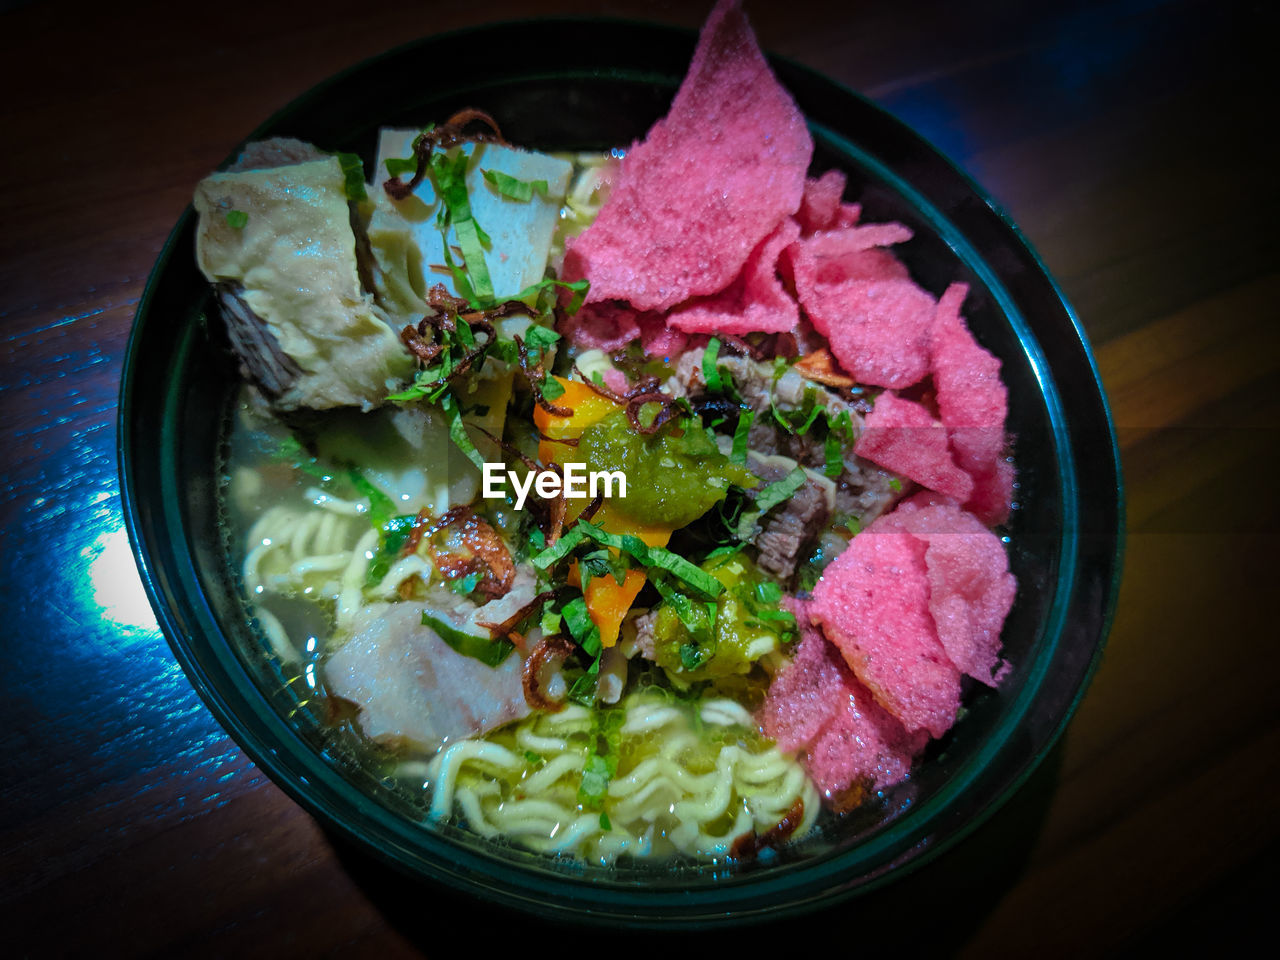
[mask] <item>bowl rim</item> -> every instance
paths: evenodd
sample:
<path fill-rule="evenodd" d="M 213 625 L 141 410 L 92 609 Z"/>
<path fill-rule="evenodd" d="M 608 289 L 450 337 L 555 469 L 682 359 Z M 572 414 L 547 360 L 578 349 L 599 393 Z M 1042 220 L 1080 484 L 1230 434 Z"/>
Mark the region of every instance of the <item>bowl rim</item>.
<path fill-rule="evenodd" d="M 937 162 L 989 211 L 1014 245 L 1024 252 L 1068 320 L 1073 347 L 1077 345 L 1091 380 L 1090 399 L 1100 403 L 1101 420 L 1090 425 L 1105 432 L 1108 464 L 1101 469 L 1114 477 L 1114 509 L 1107 519 L 1113 546 L 1105 558 L 1110 567 L 1091 656 L 1062 715 L 1028 761 L 959 828 L 854 886 L 839 883 L 841 853 L 827 858 L 825 871 L 802 866 L 781 877 L 748 873 L 705 890 L 654 895 L 633 887 L 602 898 L 601 885 L 553 874 L 556 900 L 529 888 L 520 896 L 492 876 L 526 871 L 509 861 L 490 872 L 482 858 L 463 857 L 449 868 L 383 834 L 376 844 L 350 816 L 378 817 L 392 812 L 348 783 L 337 795 L 308 788 L 314 769 L 250 727 L 240 713 L 246 705 L 240 688 L 228 697 L 197 654 L 196 645 L 222 633 L 202 594 L 191 555 L 182 551 L 181 535 L 147 512 L 140 496 L 136 446 L 143 438 L 137 428 L 140 357 L 154 303 L 173 256 L 189 254 L 182 239 L 194 225 L 194 212 L 189 204 L 166 239 L 139 301 L 124 356 L 118 414 L 117 451 L 123 511 L 131 544 L 149 600 L 173 652 L 199 696 L 243 751 L 304 809 L 395 868 L 436 881 L 455 884 L 490 901 L 579 921 L 640 926 L 710 926 L 729 921 L 750 922 L 790 915 L 876 889 L 933 861 L 983 825 L 1025 782 L 1060 739 L 1098 667 L 1113 618 L 1123 569 L 1125 498 L 1116 430 L 1098 368 L 1082 323 L 1038 253 L 1002 207 L 955 162 L 882 107 L 823 74 L 787 57 L 767 56 L 775 71 L 803 77 L 877 114 L 899 136 Z M 223 165 L 235 157 L 246 142 L 269 135 L 297 112 L 323 99 L 336 86 L 406 54 L 506 31 L 569 25 L 592 30 L 645 30 L 692 49 L 696 30 L 615 18 L 558 17 L 486 24 L 418 38 L 344 68 L 316 84 L 272 114 L 236 146 Z M 416 836 L 398 839 L 433 856 L 459 852 L 449 840 L 410 823 Z M 884 174 L 919 210 L 932 211 L 931 223 L 948 221 L 900 175 L 885 168 Z M 1064 568 L 1076 575 L 1078 531 L 1072 529 Z M 949 784 L 919 806 L 944 806 L 945 794 L 963 789 L 966 783 Z M 735 902 L 745 886 L 764 889 L 746 907 Z M 1019 341 L 1040 350 L 1039 342 L 1022 320 Z M 1064 618 L 1075 590 L 1066 590 L 1054 602 Z M 174 549 L 167 569 L 161 534 L 167 533 Z M 1043 677 L 1019 692 L 1019 699 L 1032 699 Z M 1055 436 L 1068 428 L 1061 410 L 1054 422 Z M 161 438 L 162 451 L 173 451 L 173 431 Z M 994 274 L 987 286 L 993 293 L 1004 288 Z M 643 909 L 637 913 L 636 894 L 647 897 Z M 1038 368 L 1048 372 L 1048 358 L 1040 355 Z M 975 752 L 994 754 L 999 742 Z M 1064 451 L 1070 460 L 1073 448 L 1067 436 Z M 793 897 L 784 904 L 775 902 L 779 893 Z M 964 263 L 985 263 L 976 253 Z M 798 874 L 806 875 L 804 884 L 791 884 Z M 227 642 L 225 655 L 237 658 Z M 537 873 L 540 886 L 550 879 Z M 194 583 L 195 597 L 184 592 Z"/>

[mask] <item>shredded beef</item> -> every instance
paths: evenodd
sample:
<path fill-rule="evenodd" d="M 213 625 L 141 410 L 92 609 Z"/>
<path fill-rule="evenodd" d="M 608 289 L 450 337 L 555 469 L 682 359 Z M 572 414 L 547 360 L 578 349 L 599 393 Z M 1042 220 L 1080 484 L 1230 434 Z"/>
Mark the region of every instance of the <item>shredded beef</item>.
<path fill-rule="evenodd" d="M 755 544 L 759 551 L 757 562 L 761 568 L 782 580 L 788 580 L 794 573 L 802 548 L 816 539 L 830 518 L 830 501 L 826 491 L 811 477 L 781 509 L 775 511 L 765 522 Z"/>

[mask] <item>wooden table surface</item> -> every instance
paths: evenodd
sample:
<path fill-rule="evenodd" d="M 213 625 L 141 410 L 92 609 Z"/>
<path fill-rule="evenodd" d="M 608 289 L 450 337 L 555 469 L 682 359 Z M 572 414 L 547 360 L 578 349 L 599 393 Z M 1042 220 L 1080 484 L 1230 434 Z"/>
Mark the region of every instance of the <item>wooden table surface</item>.
<path fill-rule="evenodd" d="M 803 62 L 874 98 L 947 152 L 1006 207 L 1057 278 L 1088 329 L 1115 413 L 1128 487 L 1128 542 L 1123 585 L 1105 660 L 1066 735 L 1030 782 L 989 824 L 937 863 L 869 898 L 775 927 L 850 950 L 1048 956 L 1235 935 L 1248 925 L 1280 848 L 1276 626 L 1263 601 L 1273 596 L 1278 386 L 1277 160 L 1269 89 L 1277 22 L 1266 3 L 1175 2 L 998 4 L 904 0 L 881 4 L 797 0 L 747 5 L 765 47 Z M 0 839 L 5 955 L 435 955 L 448 948 L 447 928 L 467 934 L 469 950 L 524 946 L 540 933 L 573 950 L 617 951 L 619 937 L 557 931 L 403 881 L 335 841 L 263 776 L 216 724 L 176 665 L 144 599 L 123 528 L 115 456 L 117 392 L 126 339 L 148 271 L 198 179 L 270 113 L 332 72 L 413 37 L 473 23 L 546 13 L 609 13 L 697 26 L 706 4 L 592 2 L 379 5 L 319 2 L 288 7 L 228 0 L 197 24 L 168 4 L 128 8 L 85 2 L 8 4 L 0 17 L 3 235 L 0 239 L 0 325 L 3 329 L 3 666 L 0 672 Z M 719 935 L 700 949 L 749 944 L 743 936 Z"/>

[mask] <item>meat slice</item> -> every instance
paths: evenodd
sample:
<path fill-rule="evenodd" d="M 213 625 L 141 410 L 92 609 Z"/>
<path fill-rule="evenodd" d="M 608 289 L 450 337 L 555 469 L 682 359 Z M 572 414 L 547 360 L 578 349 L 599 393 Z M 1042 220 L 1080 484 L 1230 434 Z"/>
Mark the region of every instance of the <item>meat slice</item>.
<path fill-rule="evenodd" d="M 816 540 L 828 523 L 835 503 L 835 485 L 830 479 L 807 470 L 805 483 L 784 503 L 766 516 L 761 523 L 761 529 L 754 542 L 758 550 L 757 563 L 762 569 L 785 582 L 793 575 L 804 547 Z M 764 456 L 752 451 L 748 459 L 748 468 L 765 482 L 770 483 L 783 478 L 795 468 L 795 461 L 779 456 Z"/>
<path fill-rule="evenodd" d="M 330 692 L 359 704 L 358 726 L 371 739 L 393 742 L 408 741 L 419 748 L 433 751 L 448 742 L 472 737 L 530 713 L 524 694 L 521 657 L 515 651 L 497 668 L 458 653 L 422 622 L 423 604 L 407 602 L 370 605 L 357 612 L 352 637 L 328 659 L 323 672 Z M 500 615 L 496 600 L 491 613 L 486 606 L 484 617 Z"/>

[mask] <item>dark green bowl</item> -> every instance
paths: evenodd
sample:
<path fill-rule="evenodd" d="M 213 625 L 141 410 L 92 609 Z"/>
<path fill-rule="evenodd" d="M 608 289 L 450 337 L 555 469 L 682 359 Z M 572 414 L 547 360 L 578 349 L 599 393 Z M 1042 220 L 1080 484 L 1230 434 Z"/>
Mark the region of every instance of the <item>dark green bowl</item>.
<path fill-rule="evenodd" d="M 309 721 L 285 721 L 294 703 L 261 663 L 236 654 L 258 642 L 222 545 L 216 462 L 236 373 L 218 323 L 205 324 L 209 292 L 194 263 L 194 215 L 186 211 L 158 260 L 140 305 L 127 352 L 121 401 L 120 446 L 126 514 L 138 562 L 158 618 L 193 685 L 231 735 L 273 780 L 320 820 L 397 867 L 509 905 L 552 916 L 674 926 L 777 915 L 873 889 L 950 847 L 993 813 L 1027 777 L 1060 735 L 1098 662 L 1118 585 L 1123 507 L 1114 432 L 1094 363 L 1080 325 L 1034 252 L 992 201 L 929 144 L 871 103 L 801 66 L 775 59 L 775 70 L 807 116 L 816 142 L 815 169 L 843 168 L 868 220 L 896 219 L 911 225 L 917 237 L 899 250 L 917 281 L 937 295 L 952 280 L 971 284 L 967 312 L 976 337 L 1003 360 L 1019 471 L 1018 507 L 1007 530 L 1020 593 L 1005 628 L 1005 654 L 1015 667 L 999 691 L 974 690 L 965 720 L 931 750 L 910 780 L 885 793 L 883 802 L 766 862 L 739 869 L 592 868 L 498 847 L 456 828 L 425 825 L 384 787 L 331 753 L 323 731 Z M 294 102 L 250 136 L 290 135 L 372 158 L 379 125 L 421 125 L 469 104 L 489 110 L 515 143 L 550 149 L 601 148 L 630 143 L 664 113 L 690 59 L 695 38 L 690 32 L 633 23 L 553 21 L 501 25 L 413 43 L 339 75 Z M 570 65 L 538 65 L 528 50 L 572 50 Z M 485 50 L 483 72 L 469 51 Z"/>

